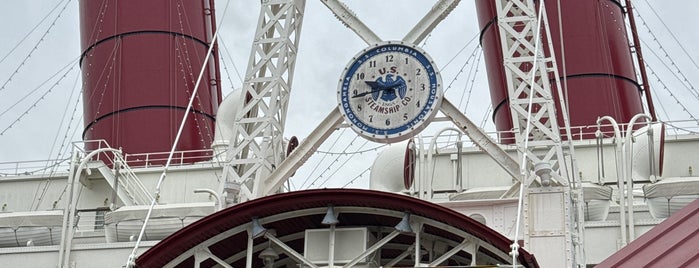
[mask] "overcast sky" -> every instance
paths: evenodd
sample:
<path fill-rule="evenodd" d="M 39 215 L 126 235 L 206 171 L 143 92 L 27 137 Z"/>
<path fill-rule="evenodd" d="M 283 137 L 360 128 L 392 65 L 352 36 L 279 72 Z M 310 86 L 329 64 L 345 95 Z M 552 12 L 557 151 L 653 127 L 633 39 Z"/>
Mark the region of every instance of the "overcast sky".
<path fill-rule="evenodd" d="M 77 140 L 82 129 L 81 105 L 77 105 L 76 117 L 71 120 L 79 93 L 79 69 L 73 61 L 80 55 L 78 9 L 77 0 L 68 2 L 60 18 L 55 17 L 68 0 L 34 0 L 30 1 L 4 1 L 0 10 L 0 85 L 5 85 L 0 91 L 0 133 L 0 162 L 57 158 L 62 145 Z M 348 61 L 367 45 L 338 21 L 320 1 L 308 0 L 306 7 L 285 136 L 297 136 L 302 140 L 336 105 L 337 80 Z M 672 1 L 681 3 L 668 4 L 658 0 L 636 0 L 637 11 L 650 26 L 645 28 L 637 17 L 646 59 L 662 79 L 651 76 L 656 102 L 656 109 L 665 109 L 674 120 L 691 119 L 683 105 L 695 116 L 699 116 L 699 102 L 686 88 L 699 84 L 699 70 L 694 62 L 699 62 L 699 51 L 693 45 L 699 43 L 699 31 L 692 22 L 699 11 L 699 1 Z M 479 34 L 473 1 L 462 1 L 446 20 L 440 24 L 422 46 L 441 67 L 446 97 L 461 107 L 474 122 L 479 123 L 487 118 L 486 130 L 494 131 L 487 108 L 490 103 L 484 66 L 477 42 L 467 43 Z M 225 45 L 222 56 L 229 72 L 221 71 L 225 94 L 242 85 L 233 65 L 244 76 L 259 11 L 259 0 L 232 1 L 221 25 L 220 39 Z M 400 40 L 436 1 L 416 0 L 368 1 L 363 0 L 345 0 L 347 5 L 384 40 Z M 304 176 L 309 178 L 304 187 L 315 181 L 314 187 L 339 187 L 356 178 L 350 187 L 365 187 L 368 183 L 368 172 L 359 176 L 370 165 L 377 152 L 371 151 L 353 156 L 317 153 L 293 180 L 296 189 L 304 183 Z M 334 133 L 320 151 L 341 152 L 357 152 L 380 146 L 373 143 L 367 143 L 348 129 Z M 16 50 L 3 59 L 53 8 L 57 7 Z M 222 18 L 227 1 L 217 0 L 218 19 Z M 664 89 L 664 84 L 671 89 L 680 104 Z M 665 52 L 659 48 L 659 42 L 677 67 L 664 56 Z M 449 125 L 440 124 L 425 131 L 441 128 Z M 683 74 L 690 83 L 681 84 Z M 667 120 L 663 112 L 659 111 L 660 119 Z M 338 178 L 323 184 L 327 177 Z M 54 19 L 56 24 L 46 33 Z M 659 41 L 653 40 L 649 28 Z M 24 96 L 36 89 L 34 93 L 22 100 Z M 347 160 L 347 168 L 339 168 Z M 664 63 L 658 60 L 656 54 L 664 59 Z M 662 16 L 665 27 L 657 18 Z M 48 79 L 55 73 L 59 74 L 53 79 Z M 675 39 L 684 46 L 684 52 Z M 664 27 L 670 28 L 674 37 Z M 28 55 L 26 62 L 17 69 Z"/>

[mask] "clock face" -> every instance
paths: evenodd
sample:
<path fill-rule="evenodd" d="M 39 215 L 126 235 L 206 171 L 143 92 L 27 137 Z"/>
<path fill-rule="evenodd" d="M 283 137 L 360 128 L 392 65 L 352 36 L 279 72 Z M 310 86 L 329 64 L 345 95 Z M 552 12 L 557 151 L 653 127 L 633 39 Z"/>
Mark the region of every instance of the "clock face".
<path fill-rule="evenodd" d="M 341 111 L 346 120 L 356 132 L 368 139 L 379 142 L 396 142 L 410 138 L 425 127 L 434 116 L 442 98 L 441 85 L 441 78 L 433 61 L 423 50 L 413 45 L 408 45 L 401 42 L 385 42 L 365 49 L 355 56 L 345 69 L 338 86 L 338 99 Z"/>

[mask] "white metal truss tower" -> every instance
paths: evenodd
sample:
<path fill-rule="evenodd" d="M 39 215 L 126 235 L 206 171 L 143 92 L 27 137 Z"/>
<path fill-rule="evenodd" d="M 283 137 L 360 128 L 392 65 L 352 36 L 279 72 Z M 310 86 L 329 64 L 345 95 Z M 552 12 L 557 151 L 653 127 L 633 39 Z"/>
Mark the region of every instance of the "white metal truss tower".
<path fill-rule="evenodd" d="M 537 8 L 532 0 L 496 0 L 498 22 L 510 108 L 518 153 L 523 162 L 521 166 L 524 185 L 524 205 L 525 243 L 532 252 L 549 252 L 561 256 L 560 262 L 552 263 L 553 267 L 574 267 L 584 263 L 582 248 L 582 223 L 578 218 L 578 204 L 573 200 L 581 198 L 581 193 L 569 190 L 579 188 L 572 165 L 566 164 L 550 81 L 555 81 L 565 124 L 569 126 L 565 104 L 562 100 L 561 87 L 553 50 L 550 33 L 543 1 L 538 9 L 542 14 L 537 14 Z M 551 187 L 529 187 L 538 176 L 529 171 L 547 163 L 552 171 L 552 181 L 539 181 L 539 184 L 547 185 L 551 182 Z M 547 44 L 550 55 L 545 56 L 543 46 Z M 545 36 L 548 40 L 541 40 Z"/>
<path fill-rule="evenodd" d="M 241 95 L 244 103 L 237 114 L 230 144 L 226 158 L 227 162 L 225 166 L 220 188 L 224 197 L 221 204 L 229 204 L 236 199 L 233 195 L 238 195 L 242 201 L 259 196 L 260 183 L 280 164 L 284 157 L 283 134 L 298 45 L 306 0 L 264 0 L 262 5 Z"/>

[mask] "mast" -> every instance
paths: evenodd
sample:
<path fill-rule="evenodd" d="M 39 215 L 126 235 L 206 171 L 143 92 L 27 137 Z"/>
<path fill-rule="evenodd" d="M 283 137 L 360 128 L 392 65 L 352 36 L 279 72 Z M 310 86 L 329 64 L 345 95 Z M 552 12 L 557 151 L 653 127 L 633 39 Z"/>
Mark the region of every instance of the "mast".
<path fill-rule="evenodd" d="M 226 159 L 223 175 L 219 189 L 223 193 L 221 203 L 223 208 L 237 201 L 243 201 L 259 197 L 265 181 L 270 173 L 276 169 L 283 160 L 285 150 L 283 141 L 284 127 L 296 60 L 305 5 L 305 0 L 287 0 L 283 1 L 262 1 L 262 5 L 241 95 L 245 103 L 237 114 Z"/>
<path fill-rule="evenodd" d="M 577 218 L 580 210 L 570 189 L 581 189 L 577 179 L 565 160 L 554 100 L 549 79 L 553 77 L 557 88 L 561 90 L 545 9 L 542 1 L 538 9 L 532 0 L 499 0 L 495 2 L 500 40 L 500 47 L 502 51 L 506 86 L 518 155 L 520 160 L 521 181 L 512 187 L 518 187 L 520 203 L 517 222 L 524 218 L 523 225 L 517 224 L 513 246 L 513 251 L 518 248 L 519 228 L 523 228 L 525 246 L 540 255 L 544 251 L 562 258 L 549 258 L 547 263 L 541 263 L 545 267 L 576 267 L 584 265 L 582 245 L 582 219 Z M 570 131 L 566 108 L 559 91 L 560 102 L 564 122 L 570 143 Z M 545 55 L 544 46 L 548 46 L 549 55 Z"/>

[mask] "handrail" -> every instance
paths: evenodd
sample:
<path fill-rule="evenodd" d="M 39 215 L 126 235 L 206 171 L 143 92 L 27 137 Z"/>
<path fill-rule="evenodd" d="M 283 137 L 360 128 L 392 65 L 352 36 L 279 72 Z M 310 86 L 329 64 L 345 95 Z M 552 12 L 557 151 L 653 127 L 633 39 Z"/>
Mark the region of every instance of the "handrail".
<path fill-rule="evenodd" d="M 699 123 L 693 120 L 680 120 L 676 121 L 671 121 L 663 122 L 666 126 L 665 132 L 669 135 L 672 133 L 677 135 L 684 134 L 699 134 Z M 596 137 L 597 125 L 589 125 L 585 126 L 577 126 L 571 127 L 573 134 L 574 140 L 580 141 L 585 140 L 592 140 Z M 514 131 L 491 131 L 486 133 L 487 135 L 503 144 L 508 144 L 514 142 Z M 600 130 L 604 138 L 614 138 L 614 132 L 612 124 L 600 124 Z M 438 148 L 441 143 L 445 146 L 452 143 L 457 134 L 443 134 L 437 142 Z M 621 131 L 626 131 L 628 127 L 628 123 L 619 123 L 618 125 Z M 422 137 L 428 140 L 432 139 L 433 135 L 425 135 Z M 463 142 L 469 143 L 468 137 L 464 136 Z M 564 132 L 564 127 L 559 129 Z M 448 140 L 451 142 L 446 142 Z"/>
<path fill-rule="evenodd" d="M 124 159 L 130 166 L 139 167 L 146 167 L 164 165 L 163 163 L 167 160 L 170 152 L 151 152 L 147 153 L 125 154 Z M 171 165 L 175 166 L 182 165 L 192 162 L 188 160 L 193 160 L 196 162 L 211 160 L 214 155 L 214 149 L 199 149 L 195 150 L 175 151 Z"/>

